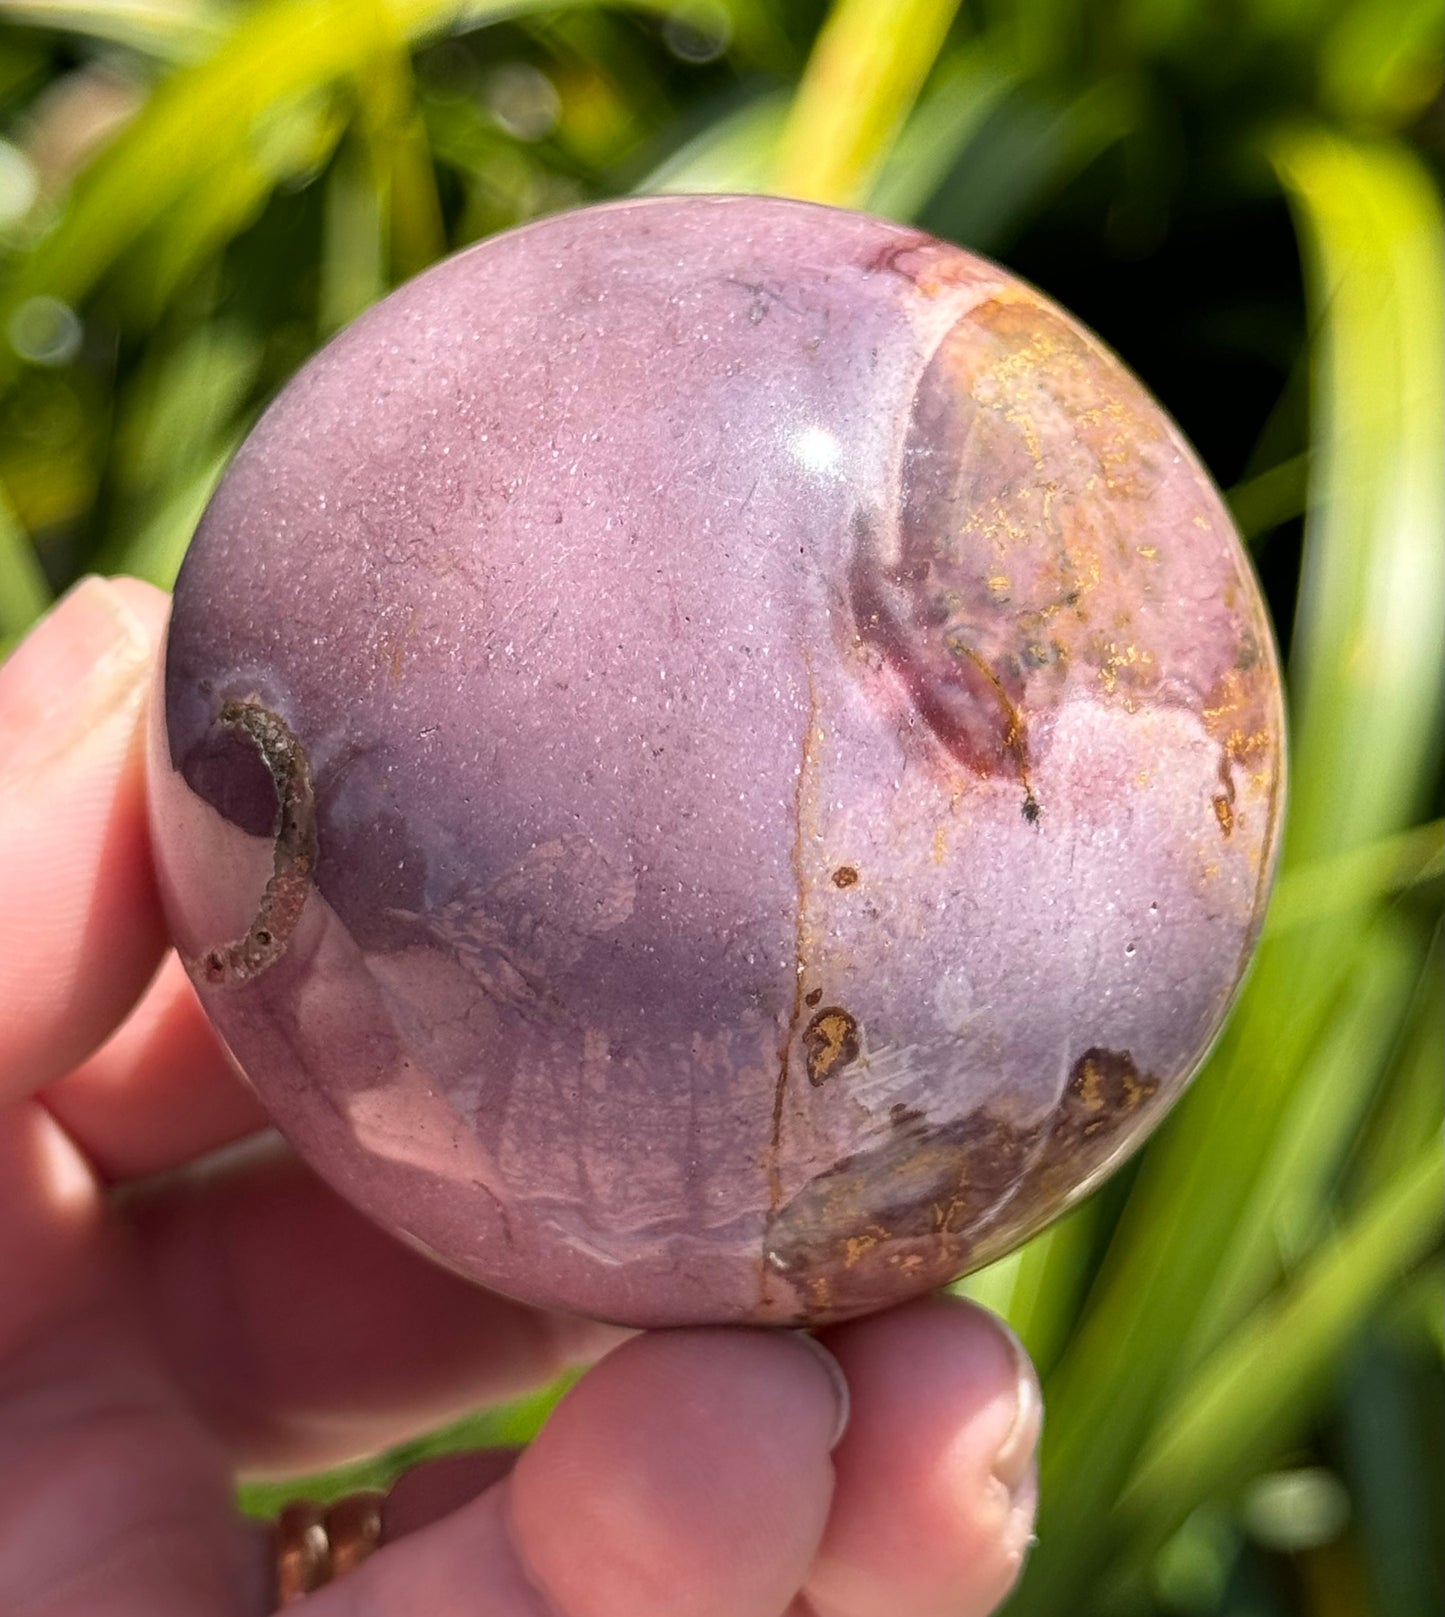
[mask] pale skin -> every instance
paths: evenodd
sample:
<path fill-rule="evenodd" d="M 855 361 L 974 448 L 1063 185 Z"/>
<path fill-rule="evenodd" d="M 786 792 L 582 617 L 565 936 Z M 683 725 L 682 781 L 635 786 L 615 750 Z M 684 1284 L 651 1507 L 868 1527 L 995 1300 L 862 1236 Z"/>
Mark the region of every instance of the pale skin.
<path fill-rule="evenodd" d="M 790 1333 L 695 1328 L 633 1336 L 529 1309 L 451 1278 L 371 1227 L 264 1133 L 266 1118 L 215 1042 L 167 942 L 148 852 L 140 727 L 168 600 L 141 582 L 90 580 L 71 593 L 0 670 L 0 1458 L 0 1608 L 11 1617 L 258 1617 L 270 1611 L 270 1534 L 233 1510 L 235 1475 L 312 1471 L 407 1438 L 466 1410 L 546 1383 L 568 1364 L 592 1364 L 529 1450 L 433 1462 L 400 1479 L 385 1508 L 386 1546 L 369 1561 L 305 1601 L 309 1617 L 984 1617 L 1016 1580 L 1032 1531 L 1040 1397 L 1022 1353 L 985 1313 L 954 1299 L 934 1298 L 821 1333 L 824 1355 Z M 254 1134 L 259 1144 L 222 1167 L 182 1173 L 211 1151 Z"/>

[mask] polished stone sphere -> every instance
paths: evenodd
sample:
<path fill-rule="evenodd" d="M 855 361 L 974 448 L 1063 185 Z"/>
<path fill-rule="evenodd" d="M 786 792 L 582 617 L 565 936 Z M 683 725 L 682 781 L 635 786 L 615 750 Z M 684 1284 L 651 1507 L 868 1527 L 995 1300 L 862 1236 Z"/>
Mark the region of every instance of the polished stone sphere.
<path fill-rule="evenodd" d="M 767 198 L 636 200 L 562 215 L 486 241 L 422 274 L 354 323 L 296 376 L 242 447 L 202 521 L 178 581 L 151 757 L 156 860 L 174 937 L 212 1020 L 286 1136 L 347 1198 L 454 1269 L 518 1298 L 632 1324 L 825 1321 L 891 1305 L 1000 1256 L 1090 1189 L 1144 1138 L 1201 1062 L 1249 961 L 1270 884 L 1281 802 L 1282 716 L 1276 655 L 1257 587 L 1221 500 L 1176 427 L 1109 350 L 1056 306 L 994 265 L 912 230 L 855 214 Z"/>

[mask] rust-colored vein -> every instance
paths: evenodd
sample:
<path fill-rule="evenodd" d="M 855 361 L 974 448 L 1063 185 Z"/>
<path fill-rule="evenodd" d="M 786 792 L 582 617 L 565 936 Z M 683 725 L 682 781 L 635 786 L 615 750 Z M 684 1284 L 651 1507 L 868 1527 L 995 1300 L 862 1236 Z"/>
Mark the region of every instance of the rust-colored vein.
<path fill-rule="evenodd" d="M 761 1301 L 768 1303 L 769 1256 L 772 1224 L 781 1207 L 783 1191 L 781 1161 L 786 1103 L 790 1083 L 792 1050 L 803 1018 L 805 1006 L 804 983 L 805 969 L 807 882 L 804 851 L 809 788 L 814 768 L 814 749 L 817 736 L 817 696 L 810 655 L 803 649 L 808 705 L 794 792 L 794 831 L 790 854 L 795 883 L 795 905 L 792 1000 L 779 1052 L 778 1075 L 775 1083 L 767 1157 L 769 1203 L 760 1266 Z"/>
<path fill-rule="evenodd" d="M 1014 757 L 1025 794 L 1024 814 L 1031 824 L 1038 819 L 1040 809 L 1031 784 L 1027 759 L 1027 742 L 1024 721 L 1018 708 L 1008 695 L 994 670 L 976 650 L 956 638 L 950 638 L 950 648 L 969 660 L 990 685 L 1004 714 L 1006 725 L 1003 741 L 1005 749 Z"/>

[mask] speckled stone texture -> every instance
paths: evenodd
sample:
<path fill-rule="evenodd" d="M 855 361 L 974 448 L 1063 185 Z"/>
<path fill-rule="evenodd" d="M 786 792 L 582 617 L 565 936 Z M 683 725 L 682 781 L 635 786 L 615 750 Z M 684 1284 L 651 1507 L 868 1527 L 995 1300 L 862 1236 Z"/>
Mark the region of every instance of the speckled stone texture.
<path fill-rule="evenodd" d="M 287 1136 L 347 1197 L 459 1271 L 522 1298 L 639 1325 L 713 1321 L 819 1322 L 892 1304 L 1000 1255 L 1072 1203 L 1143 1139 L 1202 1059 L 1246 966 L 1269 886 L 1281 799 L 1282 720 L 1275 650 L 1256 588 L 1222 503 L 1176 428 L 1094 336 L 1002 270 L 917 233 L 861 216 L 760 198 L 639 200 L 560 216 L 481 244 L 414 280 L 338 337 L 286 390 L 242 449 L 207 513 L 180 576 L 153 745 L 154 840 L 172 929 L 212 1018 Z"/>

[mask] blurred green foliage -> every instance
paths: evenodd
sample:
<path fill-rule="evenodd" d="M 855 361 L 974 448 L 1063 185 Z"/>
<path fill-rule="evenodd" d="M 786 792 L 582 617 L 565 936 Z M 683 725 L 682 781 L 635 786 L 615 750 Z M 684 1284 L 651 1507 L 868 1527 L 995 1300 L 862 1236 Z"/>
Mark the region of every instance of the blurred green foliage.
<path fill-rule="evenodd" d="M 1040 1542 L 1011 1611 L 1022 1617 L 1191 1614 L 1421 1617 L 1439 1610 L 1442 1580 L 1442 957 L 1441 694 L 1445 657 L 1441 204 L 1437 135 L 1442 67 L 1441 0 L 836 0 L 469 0 L 0 0 L 0 646 L 85 570 L 129 570 L 167 585 L 220 470 L 268 397 L 331 331 L 440 253 L 541 213 L 637 189 L 773 190 L 868 206 L 995 255 L 1078 311 L 1142 374 L 1200 445 L 1252 543 L 1288 660 L 1294 751 L 1285 865 L 1264 944 L 1232 1022 L 1188 1097 L 1131 1169 L 1028 1247 L 963 1284 L 1017 1326 L 1045 1369 L 1049 1402 Z M 558 1389 L 368 1465 L 369 1479 L 448 1445 L 527 1439 Z M 296 1490 L 249 1489 L 254 1510 Z"/>

